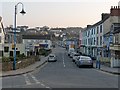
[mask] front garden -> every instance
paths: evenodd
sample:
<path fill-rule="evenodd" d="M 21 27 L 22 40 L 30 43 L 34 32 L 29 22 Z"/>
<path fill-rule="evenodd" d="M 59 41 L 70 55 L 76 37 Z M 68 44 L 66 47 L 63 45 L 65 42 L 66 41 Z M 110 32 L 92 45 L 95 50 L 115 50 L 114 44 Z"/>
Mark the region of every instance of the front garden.
<path fill-rule="evenodd" d="M 23 54 L 17 55 L 16 58 L 16 69 L 19 69 L 24 68 L 34 63 L 35 63 L 35 62 L 40 60 L 40 56 L 47 56 L 53 51 L 51 50 L 40 49 L 38 53 L 38 55 L 34 56 L 36 55 L 26 56 Z M 14 57 L 12 56 L 8 57 L 2 57 L 2 71 L 8 71 L 13 70 L 13 67 Z"/>

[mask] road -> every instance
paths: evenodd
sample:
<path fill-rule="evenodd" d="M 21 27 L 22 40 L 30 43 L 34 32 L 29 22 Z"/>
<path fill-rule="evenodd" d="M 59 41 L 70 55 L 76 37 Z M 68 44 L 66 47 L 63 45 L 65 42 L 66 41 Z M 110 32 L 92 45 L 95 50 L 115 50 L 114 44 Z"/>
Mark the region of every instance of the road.
<path fill-rule="evenodd" d="M 58 61 L 56 62 L 49 62 L 44 65 L 41 67 L 37 69 L 31 73 L 26 74 L 17 76 L 6 77 L 2 78 L 2 84 L 3 88 L 118 88 L 118 76 L 116 75 L 111 74 L 100 71 L 94 68 L 78 68 L 67 55 L 67 51 L 64 48 L 58 47 L 55 48 L 51 51 L 56 54 Z"/>

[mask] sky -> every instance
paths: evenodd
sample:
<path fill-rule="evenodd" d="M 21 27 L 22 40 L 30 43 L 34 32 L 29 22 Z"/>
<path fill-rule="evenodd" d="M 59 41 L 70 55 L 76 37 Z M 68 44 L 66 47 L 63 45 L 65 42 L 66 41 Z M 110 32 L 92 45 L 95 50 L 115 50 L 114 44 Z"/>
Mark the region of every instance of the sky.
<path fill-rule="evenodd" d="M 0 2 L 0 16 L 4 17 L 3 18 L 2 21 L 4 25 L 4 27 L 15 24 L 14 23 L 14 20 L 15 6 L 18 2 L 22 2 L 24 6 L 26 13 L 25 15 L 21 15 L 19 12 L 21 11 L 22 7 L 22 6 L 20 3 L 17 7 L 17 25 L 27 25 L 30 27 L 40 27 L 44 26 L 55 27 L 83 27 L 83 28 L 90 24 L 92 25 L 93 24 L 101 20 L 101 14 L 104 13 L 110 13 L 110 10 L 111 6 L 117 6 L 120 0 L 33 0 L 3 0 L 1 1 Z"/>

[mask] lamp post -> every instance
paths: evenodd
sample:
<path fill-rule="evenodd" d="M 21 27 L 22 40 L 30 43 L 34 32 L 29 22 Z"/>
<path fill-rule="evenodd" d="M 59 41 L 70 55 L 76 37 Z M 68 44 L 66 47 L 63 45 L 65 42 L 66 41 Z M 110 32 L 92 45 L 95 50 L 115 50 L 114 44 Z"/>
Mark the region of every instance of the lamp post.
<path fill-rule="evenodd" d="M 22 6 L 22 11 L 20 13 L 24 15 L 26 12 L 24 10 L 24 5 L 20 2 L 15 5 L 15 10 L 14 23 L 14 59 L 13 66 L 13 70 L 16 70 L 16 19 L 17 11 L 17 7 L 20 3 Z"/>

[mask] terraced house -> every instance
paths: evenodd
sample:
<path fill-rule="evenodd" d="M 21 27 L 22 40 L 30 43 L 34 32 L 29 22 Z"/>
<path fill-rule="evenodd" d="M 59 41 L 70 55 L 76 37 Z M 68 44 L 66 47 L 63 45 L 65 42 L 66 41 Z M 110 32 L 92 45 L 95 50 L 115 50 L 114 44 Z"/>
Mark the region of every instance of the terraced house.
<path fill-rule="evenodd" d="M 97 57 L 97 56 L 99 52 L 101 56 L 100 60 L 105 60 L 109 62 L 110 62 L 111 58 L 111 53 L 107 50 L 109 50 L 108 46 L 109 48 L 110 40 L 111 39 L 109 36 L 107 40 L 104 36 L 104 35 L 108 33 L 108 31 L 109 33 L 113 25 L 115 26 L 115 23 L 119 23 L 120 13 L 120 7 L 118 6 L 113 6 L 115 7 L 111 7 L 110 12 L 111 13 L 102 13 L 101 16 L 101 20 L 98 22 L 92 25 L 89 25 L 85 28 L 84 29 L 81 33 L 82 33 L 82 38 L 81 36 L 82 40 L 81 47 L 80 47 L 83 53 L 84 52 L 86 54 L 91 56 L 92 57 Z M 107 42 L 108 40 L 108 44 Z"/>

